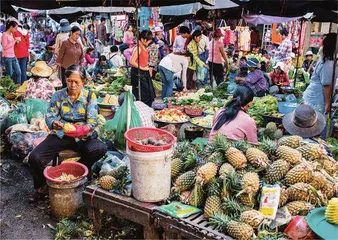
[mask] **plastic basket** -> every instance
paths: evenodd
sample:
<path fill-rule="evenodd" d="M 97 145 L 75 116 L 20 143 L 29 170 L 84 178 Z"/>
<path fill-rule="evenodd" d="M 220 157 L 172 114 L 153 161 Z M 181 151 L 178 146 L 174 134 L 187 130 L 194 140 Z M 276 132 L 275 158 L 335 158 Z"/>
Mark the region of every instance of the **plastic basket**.
<path fill-rule="evenodd" d="M 184 110 L 187 115 L 192 116 L 202 116 L 203 114 L 204 109 L 203 108 L 201 109 L 192 108 L 186 107 Z"/>
<path fill-rule="evenodd" d="M 174 105 L 170 103 L 168 103 L 168 108 L 171 109 L 176 109 L 181 111 L 184 112 L 185 108 L 184 106 L 176 105 Z"/>
<path fill-rule="evenodd" d="M 140 127 L 136 128 L 133 128 L 125 132 L 125 137 L 127 141 L 128 148 L 133 151 L 140 152 L 157 152 L 167 150 L 171 148 L 176 142 L 176 138 L 170 133 L 164 130 L 159 129 L 155 128 L 149 128 Z M 146 139 L 148 138 L 151 137 L 157 140 L 163 140 L 167 142 L 168 142 L 168 144 L 160 146 L 155 146 L 143 145 L 136 142 L 138 140 Z"/>
<path fill-rule="evenodd" d="M 71 182 L 78 181 L 88 175 L 88 168 L 84 165 L 80 163 L 76 162 L 64 162 L 59 165 L 54 167 L 46 167 L 43 173 L 44 173 L 45 178 L 50 181 L 56 183 L 64 183 L 66 182 L 56 179 L 62 175 L 62 173 L 68 174 L 71 174 L 77 178 L 68 182 Z"/>

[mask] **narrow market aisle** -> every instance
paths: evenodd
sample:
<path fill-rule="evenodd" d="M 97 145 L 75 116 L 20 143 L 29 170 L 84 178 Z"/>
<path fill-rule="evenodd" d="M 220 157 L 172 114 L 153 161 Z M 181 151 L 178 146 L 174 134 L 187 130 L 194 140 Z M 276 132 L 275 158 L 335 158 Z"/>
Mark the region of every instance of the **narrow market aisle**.
<path fill-rule="evenodd" d="M 33 191 L 33 183 L 29 167 L 17 160 L 11 160 L 9 155 L 1 153 L 0 162 L 0 233 L 0 239 L 53 239 L 53 234 L 47 224 L 56 225 L 56 221 L 52 219 L 48 213 L 49 212 L 48 205 L 45 201 L 35 205 L 28 203 L 27 198 Z"/>

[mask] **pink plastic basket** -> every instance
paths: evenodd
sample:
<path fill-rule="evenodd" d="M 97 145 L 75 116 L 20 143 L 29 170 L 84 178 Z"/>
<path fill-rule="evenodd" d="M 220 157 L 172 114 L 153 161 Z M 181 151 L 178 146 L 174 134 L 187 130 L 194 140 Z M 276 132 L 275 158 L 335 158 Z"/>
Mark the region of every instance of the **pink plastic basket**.
<path fill-rule="evenodd" d="M 164 130 L 159 129 L 155 128 L 148 128 L 141 127 L 137 128 L 133 128 L 125 132 L 125 137 L 127 141 L 128 147 L 130 150 L 138 152 L 157 152 L 167 150 L 171 148 L 176 142 L 176 138 L 170 133 Z M 151 137 L 157 140 L 163 140 L 167 142 L 168 144 L 160 146 L 155 146 L 143 145 L 136 142 L 138 140 L 140 140 L 149 138 L 150 137 Z"/>

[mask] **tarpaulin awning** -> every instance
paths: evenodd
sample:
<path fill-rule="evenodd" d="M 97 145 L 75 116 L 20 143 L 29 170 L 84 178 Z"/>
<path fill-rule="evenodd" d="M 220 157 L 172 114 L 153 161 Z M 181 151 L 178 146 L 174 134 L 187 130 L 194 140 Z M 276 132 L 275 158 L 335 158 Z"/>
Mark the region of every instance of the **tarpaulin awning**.
<path fill-rule="evenodd" d="M 203 9 L 208 10 L 225 9 L 237 7 L 239 6 L 235 3 L 229 0 L 215 0 L 215 4 L 214 6 L 210 6 L 199 3 L 184 4 L 175 6 L 171 6 L 161 7 L 160 10 L 160 15 L 178 16 L 196 14 L 199 10 Z"/>
<path fill-rule="evenodd" d="M 256 25 L 261 24 L 272 24 L 285 22 L 294 21 L 303 18 L 303 16 L 297 17 L 282 17 L 263 15 L 262 14 L 256 15 L 250 15 L 244 14 L 242 17 L 245 21 L 247 23 Z"/>
<path fill-rule="evenodd" d="M 85 12 L 102 13 L 116 13 L 121 12 L 130 13 L 135 11 L 135 8 L 133 7 L 84 7 L 81 9 Z"/>

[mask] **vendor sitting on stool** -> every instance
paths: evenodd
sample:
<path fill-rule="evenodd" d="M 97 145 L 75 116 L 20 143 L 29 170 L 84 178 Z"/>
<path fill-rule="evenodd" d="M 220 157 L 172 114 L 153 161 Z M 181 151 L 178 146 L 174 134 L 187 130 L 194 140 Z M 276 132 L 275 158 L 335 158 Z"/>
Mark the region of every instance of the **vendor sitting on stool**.
<path fill-rule="evenodd" d="M 105 75 L 105 70 L 108 69 L 112 68 L 112 65 L 110 61 L 106 59 L 106 56 L 102 55 L 101 55 L 98 60 L 95 64 L 92 75 L 92 77 L 94 80 L 95 81 L 96 79 L 101 77 Z"/>
<path fill-rule="evenodd" d="M 310 106 L 303 104 L 297 107 L 293 112 L 286 114 L 283 118 L 282 122 L 285 129 L 288 133 L 292 135 L 296 135 L 307 139 L 305 141 L 322 144 L 313 138 L 315 137 L 319 137 L 324 130 L 326 126 L 326 120 L 323 114 L 320 113 Z M 331 152 L 330 149 L 325 145 L 323 145 L 329 154 L 330 156 Z"/>
<path fill-rule="evenodd" d="M 288 75 L 284 70 L 284 64 L 283 62 L 279 62 L 274 66 L 274 70 L 269 76 L 273 85 L 275 85 L 279 88 L 279 92 L 281 92 L 281 87 L 288 86 L 290 83 L 288 76 Z"/>
<path fill-rule="evenodd" d="M 93 131 L 97 124 L 97 117 L 98 111 L 96 95 L 84 89 L 86 75 L 83 66 L 73 64 L 65 72 L 67 87 L 55 93 L 52 97 L 46 118 L 47 125 L 52 130 L 50 135 L 31 152 L 29 159 L 29 163 L 33 171 L 34 187 L 37 191 L 29 199 L 30 202 L 35 202 L 39 200 L 47 194 L 47 187 L 43 172 L 48 163 L 54 159 L 60 151 L 67 150 L 75 150 L 81 154 L 80 162 L 87 166 L 88 170 L 98 160 L 104 156 L 107 150 L 106 146 L 100 141 L 96 139 L 97 134 Z M 76 130 L 65 133 L 64 128 L 66 123 L 72 123 Z"/>

